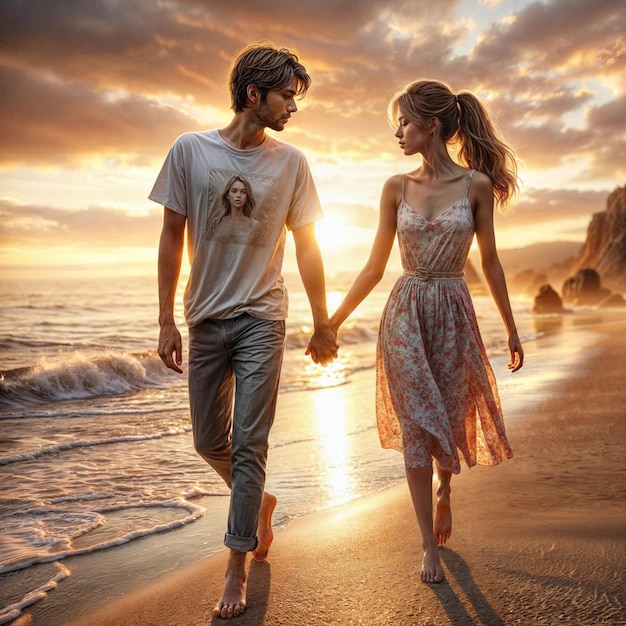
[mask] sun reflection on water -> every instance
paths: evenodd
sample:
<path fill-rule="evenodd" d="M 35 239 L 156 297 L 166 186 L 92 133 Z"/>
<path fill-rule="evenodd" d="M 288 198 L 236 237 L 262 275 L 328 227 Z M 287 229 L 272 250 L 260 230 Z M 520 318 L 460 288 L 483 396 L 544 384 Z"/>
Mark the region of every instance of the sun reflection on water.
<path fill-rule="evenodd" d="M 351 439 L 348 435 L 348 421 L 345 409 L 345 396 L 342 389 L 337 387 L 330 387 L 318 391 L 315 395 L 316 424 L 318 428 L 319 466 L 324 474 L 320 477 L 322 489 L 326 490 L 328 506 L 334 506 L 350 500 L 357 496 L 357 486 L 352 471 L 350 459 L 353 453 Z"/>
<path fill-rule="evenodd" d="M 345 364 L 342 359 L 337 359 L 323 368 L 311 361 L 305 365 L 305 370 L 304 374 L 309 386 L 316 389 L 336 387 L 343 384 L 347 381 L 347 376 Z"/>

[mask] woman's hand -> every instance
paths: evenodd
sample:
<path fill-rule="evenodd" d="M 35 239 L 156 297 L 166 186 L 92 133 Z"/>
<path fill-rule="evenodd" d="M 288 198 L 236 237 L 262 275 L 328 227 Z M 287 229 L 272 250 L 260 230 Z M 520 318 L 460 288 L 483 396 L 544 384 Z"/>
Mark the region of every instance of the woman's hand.
<path fill-rule="evenodd" d="M 517 334 L 509 335 L 508 344 L 510 355 L 510 360 L 508 367 L 512 373 L 518 371 L 523 365 L 524 355 L 522 346 Z"/>

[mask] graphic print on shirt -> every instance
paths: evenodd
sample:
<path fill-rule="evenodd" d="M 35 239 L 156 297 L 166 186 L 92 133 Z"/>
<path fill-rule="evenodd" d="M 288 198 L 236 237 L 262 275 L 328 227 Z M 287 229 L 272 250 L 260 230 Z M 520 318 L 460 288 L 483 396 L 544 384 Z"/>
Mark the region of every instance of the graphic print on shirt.
<path fill-rule="evenodd" d="M 236 172 L 229 170 L 209 170 L 208 175 L 208 194 L 205 227 L 205 238 L 219 242 L 260 247 L 265 246 L 270 225 L 272 200 L 274 188 L 274 179 L 267 176 Z"/>

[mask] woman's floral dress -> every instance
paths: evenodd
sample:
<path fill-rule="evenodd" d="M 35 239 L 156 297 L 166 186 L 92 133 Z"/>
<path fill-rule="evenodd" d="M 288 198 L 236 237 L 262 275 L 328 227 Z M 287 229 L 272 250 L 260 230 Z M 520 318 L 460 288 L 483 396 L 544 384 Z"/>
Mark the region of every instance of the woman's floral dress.
<path fill-rule="evenodd" d="M 397 213 L 397 233 L 404 272 L 392 289 L 382 317 L 379 333 L 376 366 L 376 410 L 381 446 L 403 451 L 407 468 L 430 467 L 433 456 L 445 470 L 460 472 L 460 459 L 464 458 L 468 466 L 497 464 L 513 455 L 506 435 L 496 383 L 480 334 L 470 294 L 462 275 L 475 230 L 474 218 L 468 196 L 473 170 L 469 175 L 465 195 L 431 221 L 407 204 L 404 198 L 404 183 L 401 203 Z"/>

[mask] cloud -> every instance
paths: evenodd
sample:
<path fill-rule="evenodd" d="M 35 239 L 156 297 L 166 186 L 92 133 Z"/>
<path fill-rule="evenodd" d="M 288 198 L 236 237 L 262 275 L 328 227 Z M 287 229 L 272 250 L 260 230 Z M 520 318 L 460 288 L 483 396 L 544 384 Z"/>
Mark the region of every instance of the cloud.
<path fill-rule="evenodd" d="M 304 145 L 318 147 L 321 128 L 328 153 L 376 150 L 386 138 L 385 110 L 391 95 L 410 80 L 421 76 L 438 77 L 454 86 L 486 93 L 506 132 L 529 149 L 524 158 L 545 166 L 545 153 L 566 155 L 594 144 L 585 128 L 572 133 L 561 120 L 564 115 L 578 111 L 595 95 L 586 80 L 598 79 L 598 72 L 623 79 L 626 21 L 621 0 L 554 0 L 548 3 L 534 2 L 485 30 L 469 56 L 457 55 L 453 47 L 468 34 L 468 23 L 455 17 L 458 0 L 433 3 L 426 0 L 363 1 L 300 3 L 288 1 L 219 0 L 209 3 L 193 0 L 163 3 L 146 0 L 124 3 L 117 0 L 48 2 L 25 0 L 0 4 L 3 50 L 0 54 L 6 97 L 2 110 L 5 162 L 43 163 L 54 155 L 63 162 L 106 151 L 143 158 L 162 151 L 180 131 L 199 128 L 208 121 L 198 119 L 197 106 L 228 111 L 224 82 L 232 53 L 250 41 L 263 38 L 295 46 L 315 78 L 304 128 Z M 604 165 L 620 149 L 618 144 L 601 159 Z"/>
<path fill-rule="evenodd" d="M 588 109 L 586 117 L 591 136 L 588 149 L 593 156 L 592 167 L 588 177 L 612 175 L 626 181 L 626 95 L 605 104 L 597 106 L 593 106 Z"/>
<path fill-rule="evenodd" d="M 498 75 L 512 67 L 530 68 L 546 76 L 552 75 L 557 77 L 560 72 L 583 74 L 592 69 L 597 71 L 599 62 L 607 59 L 622 58 L 620 63 L 610 64 L 614 70 L 623 65 L 623 51 L 614 47 L 615 42 L 624 40 L 626 21 L 621 0 L 605 0 L 599 4 L 596 0 L 553 0 L 549 2 L 533 2 L 520 10 L 511 19 L 492 25 L 482 36 L 470 57 L 480 66 L 489 67 Z"/>
<path fill-rule="evenodd" d="M 284 138 L 305 150 L 313 163 L 335 165 L 336 175 L 318 177 L 334 191 L 343 179 L 354 182 L 355 208 L 345 198 L 326 204 L 352 227 L 375 228 L 376 211 L 363 209 L 371 196 L 375 205 L 388 168 L 402 161 L 385 115 L 390 96 L 412 79 L 423 77 L 441 78 L 455 90 L 469 89 L 483 98 L 529 170 L 550 170 L 586 158 L 589 167 L 568 185 L 586 184 L 598 192 L 527 189 L 514 219 L 526 224 L 585 216 L 603 208 L 607 181 L 622 181 L 626 174 L 626 17 L 623 0 L 550 0 L 520 3 L 505 19 L 489 24 L 460 16 L 461 0 L 360 0 L 300 2 L 289 0 L 172 0 L 167 2 L 106 0 L 81 1 L 7 0 L 0 2 L 0 81 L 0 167 L 35 172 L 39 169 L 93 172 L 93 160 L 115 162 L 119 172 L 128 165 L 148 172 L 138 185 L 152 179 L 174 138 L 182 132 L 216 126 L 231 117 L 224 83 L 232 54 L 250 41 L 266 39 L 295 48 L 314 78 L 313 86 Z M 135 245 L 154 245 L 160 219 L 132 217 L 124 208 L 102 209 L 76 194 L 76 204 L 85 210 L 73 212 L 34 203 L 4 204 L 2 242 L 63 242 L 81 246 L 102 243 L 117 245 L 113 233 L 123 233 Z M 486 9 L 484 3 L 474 3 L 483 15 L 495 15 L 497 7 Z M 479 32 L 477 43 L 470 48 L 468 41 Z"/>
<path fill-rule="evenodd" d="M 605 210 L 608 193 L 600 191 L 556 190 L 544 189 L 534 189 L 526 192 L 522 200 L 516 205 L 514 214 L 506 217 L 497 216 L 498 223 L 503 226 L 509 221 L 514 222 L 516 226 L 524 227 L 530 225 L 541 224 L 545 225 L 552 222 L 581 219 L 590 220 L 593 214 Z"/>
<path fill-rule="evenodd" d="M 71 165 L 82 158 L 113 155 L 123 159 L 126 154 L 134 161 L 151 158 L 155 152 L 162 154 L 177 135 L 187 130 L 196 130 L 200 128 L 194 119 L 174 107 L 132 94 L 117 94 L 95 91 L 80 84 L 34 74 L 28 74 L 5 68 L 2 72 L 2 82 L 5 89 L 0 105 L 2 160 L 9 164 Z"/>
<path fill-rule="evenodd" d="M 51 160 L 67 164 L 89 155 L 110 152 L 142 158 L 155 153 L 161 154 L 178 133 L 201 127 L 193 106 L 228 109 L 229 102 L 223 86 L 232 54 L 251 40 L 268 39 L 294 46 L 314 75 L 313 97 L 318 105 L 310 110 L 312 120 L 328 135 L 332 151 L 359 150 L 371 124 L 360 115 L 376 118 L 379 131 L 387 131 L 384 114 L 389 96 L 415 72 L 433 71 L 449 53 L 452 37 L 428 26 L 433 21 L 445 23 L 457 1 L 438 2 L 398 0 L 386 3 L 383 11 L 378 2 L 324 2 L 311 3 L 239 1 L 153 3 L 149 0 L 124 3 L 112 0 L 85 3 L 75 0 L 53 3 L 25 0 L 0 4 L 3 49 L 0 55 L 1 78 L 8 94 L 0 111 L 4 142 L 1 159 L 6 164 L 44 164 Z M 378 134 L 368 140 L 372 143 L 383 137 Z"/>
<path fill-rule="evenodd" d="M 105 208 L 94 206 L 72 211 L 41 205 L 26 205 L 4 199 L 0 201 L 0 218 L 4 226 L 0 231 L 0 247 L 23 248 L 38 250 L 59 246 L 69 246 L 78 250 L 89 251 L 119 247 L 122 239 L 125 247 L 153 248 L 157 245 L 162 221 L 162 209 L 155 209 L 143 215 L 134 215 L 122 208 Z"/>
<path fill-rule="evenodd" d="M 0 12 L 3 43 L 2 61 L 24 71 L 38 71 L 53 77 L 63 76 L 72 83 L 90 85 L 95 89 L 117 89 L 151 94 L 169 90 L 182 94 L 197 92 L 203 88 L 219 90 L 223 81 L 222 75 L 218 80 L 206 69 L 218 62 L 227 63 L 222 51 L 231 45 L 231 39 L 223 34 L 218 23 L 212 28 L 210 20 L 184 20 L 179 4 L 138 0 L 129 3 L 112 0 L 45 2 L 38 0 L 21 0 L 17 2 L 2 2 Z"/>

